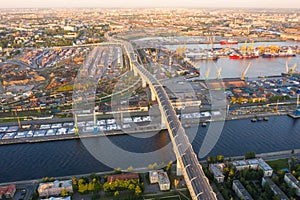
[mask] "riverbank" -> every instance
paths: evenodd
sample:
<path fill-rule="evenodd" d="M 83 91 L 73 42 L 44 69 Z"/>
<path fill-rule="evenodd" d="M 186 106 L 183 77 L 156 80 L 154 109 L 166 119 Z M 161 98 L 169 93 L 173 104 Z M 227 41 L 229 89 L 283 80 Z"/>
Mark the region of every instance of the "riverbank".
<path fill-rule="evenodd" d="M 295 155 L 299 155 L 300 153 L 300 149 L 294 149 L 294 153 L 292 155 L 291 150 L 281 151 L 265 153 L 257 154 L 256 155 L 257 158 L 262 158 L 266 161 L 277 160 L 286 158 L 290 158 Z M 86 177 L 92 174 L 101 175 L 113 174 L 115 172 L 110 170 L 111 171 L 94 172 L 82 174 L 77 174 L 65 176 L 62 176 L 54 177 L 55 180 L 63 180 L 70 179 L 73 177 L 79 178 L 82 177 Z M 43 181 L 43 178 L 39 178 L 41 179 L 24 180 L 1 183 L 0 182 L 0 186 L 12 184 L 20 185 L 31 184 L 35 184 L 39 183 Z M 244 155 L 239 155 L 241 156 L 225 157 L 224 160 L 240 160 L 244 159 Z M 129 172 L 139 173 L 143 173 L 150 170 L 146 167 L 144 168 L 134 169 Z M 204 160 L 199 160 L 200 165 L 206 165 L 208 161 Z M 128 172 L 128 170 L 121 170 L 124 172 Z"/>
<path fill-rule="evenodd" d="M 0 140 L 0 145 L 25 144 L 26 143 L 34 143 L 51 142 L 55 141 L 74 140 L 102 137 L 109 136 L 113 136 L 129 134 L 137 134 L 143 132 L 143 133 L 156 132 L 167 130 L 168 129 L 163 129 L 155 127 L 150 127 L 146 129 L 138 129 L 138 128 L 134 130 L 121 130 L 117 131 L 101 132 L 93 134 L 88 133 L 90 134 L 68 135 L 62 135 L 44 136 L 36 137 L 20 138 Z"/>
<path fill-rule="evenodd" d="M 71 134 L 57 135 L 46 136 L 28 137 L 19 138 L 5 139 L 0 139 L 0 145 L 7 145 L 18 144 L 33 143 L 50 142 L 68 140 L 73 140 L 89 138 L 109 136 L 115 136 L 120 135 L 133 134 L 146 132 L 157 132 L 167 130 L 166 128 L 162 128 L 158 125 L 146 126 L 148 127 L 141 126 L 140 128 L 109 131 L 100 131 L 97 133 L 85 133 L 78 135 Z M 288 115 L 290 112 L 282 112 L 278 113 L 264 113 L 234 116 L 229 116 L 225 117 L 219 116 L 214 116 L 212 121 L 211 117 L 207 117 L 199 119 L 182 119 L 182 124 L 184 128 L 188 128 L 192 126 L 197 126 L 204 123 L 223 121 L 240 120 L 245 119 L 262 118 L 274 116 L 281 116 Z M 71 118 L 63 120 L 66 122 L 73 122 Z M 9 125 L 15 126 L 18 124 L 13 123 L 9 123 Z M 57 120 L 51 120 L 51 122 L 60 122 Z M 40 122 L 34 122 L 37 123 L 45 123 L 45 121 Z"/>

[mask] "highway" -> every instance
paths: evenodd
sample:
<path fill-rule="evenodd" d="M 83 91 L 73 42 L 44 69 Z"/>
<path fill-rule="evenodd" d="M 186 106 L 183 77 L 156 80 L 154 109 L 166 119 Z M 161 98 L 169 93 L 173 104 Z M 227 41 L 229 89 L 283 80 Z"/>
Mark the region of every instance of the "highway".
<path fill-rule="evenodd" d="M 179 162 L 190 193 L 193 200 L 216 200 L 217 198 L 210 185 L 208 180 L 205 175 L 195 153 L 194 152 L 188 138 L 182 125 L 177 116 L 169 98 L 164 88 L 157 79 L 153 77 L 151 73 L 146 70 L 143 66 L 139 64 L 137 60 L 137 56 L 134 51 L 132 45 L 128 42 L 123 42 L 125 51 L 130 60 L 131 67 L 138 72 L 138 73 L 149 85 L 150 89 L 152 88 L 154 91 L 158 102 L 165 122 L 171 139 L 176 157 Z"/>

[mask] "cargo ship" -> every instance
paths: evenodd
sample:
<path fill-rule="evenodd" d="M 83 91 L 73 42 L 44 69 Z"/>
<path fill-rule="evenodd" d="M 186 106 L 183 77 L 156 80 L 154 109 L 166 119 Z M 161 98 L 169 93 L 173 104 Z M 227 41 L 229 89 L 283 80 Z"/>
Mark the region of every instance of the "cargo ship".
<path fill-rule="evenodd" d="M 281 57 L 296 57 L 296 53 L 295 53 L 291 50 L 290 49 L 288 50 L 284 51 L 286 50 L 281 50 L 278 52 L 278 56 Z"/>
<path fill-rule="evenodd" d="M 220 43 L 221 45 L 234 44 L 238 44 L 238 41 L 236 40 L 232 40 L 228 39 L 230 40 L 221 40 Z"/>
<path fill-rule="evenodd" d="M 229 54 L 229 59 L 239 59 L 243 58 L 241 55 L 237 54 L 231 54 L 230 56 Z"/>

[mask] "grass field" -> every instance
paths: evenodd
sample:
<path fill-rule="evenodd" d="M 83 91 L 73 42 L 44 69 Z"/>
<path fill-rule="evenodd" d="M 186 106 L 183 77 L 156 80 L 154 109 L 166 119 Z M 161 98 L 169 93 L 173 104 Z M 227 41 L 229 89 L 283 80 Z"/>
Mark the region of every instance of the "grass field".
<path fill-rule="evenodd" d="M 287 159 L 282 159 L 271 161 L 265 161 L 274 169 L 272 170 L 277 171 L 284 168 L 288 168 L 288 159 L 286 158 Z"/>

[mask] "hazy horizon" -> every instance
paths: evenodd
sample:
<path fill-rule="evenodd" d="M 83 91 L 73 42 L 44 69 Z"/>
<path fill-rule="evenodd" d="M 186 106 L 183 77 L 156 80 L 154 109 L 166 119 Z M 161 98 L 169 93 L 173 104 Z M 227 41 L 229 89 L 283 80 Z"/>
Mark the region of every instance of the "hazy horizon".
<path fill-rule="evenodd" d="M 143 2 L 136 0 L 124 0 L 120 1 L 113 0 L 108 2 L 106 1 L 92 0 L 88 1 L 82 0 L 54 0 L 50 1 L 30 0 L 25 1 L 23 0 L 11 0 L 13 1 L 8 1 L 4 4 L 0 4 L 0 8 L 181 8 L 203 8 L 207 7 L 222 8 L 296 8 L 300 8 L 300 0 L 265 0 L 261 1 L 257 0 L 212 0 L 203 2 L 192 0 L 187 0 L 183 2 L 178 0 L 168 0 L 160 1 L 162 0 L 143 1 Z"/>

